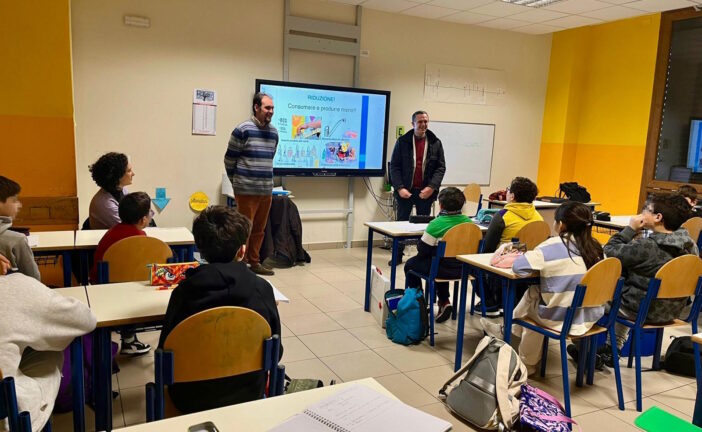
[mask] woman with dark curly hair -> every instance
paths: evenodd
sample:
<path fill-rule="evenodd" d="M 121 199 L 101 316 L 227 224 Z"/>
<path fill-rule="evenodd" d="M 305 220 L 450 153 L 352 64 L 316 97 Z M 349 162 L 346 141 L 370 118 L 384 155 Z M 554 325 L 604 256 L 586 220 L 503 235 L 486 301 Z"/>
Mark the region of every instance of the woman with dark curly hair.
<path fill-rule="evenodd" d="M 134 172 L 127 156 L 121 153 L 111 152 L 103 155 L 93 164 L 89 168 L 92 178 L 100 188 L 91 201 L 89 209 L 89 221 L 90 229 L 108 229 L 121 222 L 118 212 L 119 201 L 129 192 L 124 188 L 132 183 Z"/>

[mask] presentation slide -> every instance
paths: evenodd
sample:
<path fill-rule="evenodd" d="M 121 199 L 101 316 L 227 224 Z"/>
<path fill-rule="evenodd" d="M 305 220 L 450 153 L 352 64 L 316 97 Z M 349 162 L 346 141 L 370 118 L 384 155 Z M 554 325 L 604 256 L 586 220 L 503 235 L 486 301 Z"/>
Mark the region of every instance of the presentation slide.
<path fill-rule="evenodd" d="M 343 175 L 343 171 L 383 170 L 385 161 L 387 104 L 389 95 L 385 92 L 381 94 L 352 91 L 322 89 L 291 83 L 273 83 L 260 82 L 260 90 L 270 95 L 274 99 L 275 111 L 272 122 L 279 132 L 279 144 L 274 161 L 274 168 L 278 171 L 336 171 Z"/>
<path fill-rule="evenodd" d="M 697 173 L 702 172 L 702 120 L 696 119 L 692 119 L 690 126 L 690 132 L 687 167 L 692 169 L 693 172 Z"/>

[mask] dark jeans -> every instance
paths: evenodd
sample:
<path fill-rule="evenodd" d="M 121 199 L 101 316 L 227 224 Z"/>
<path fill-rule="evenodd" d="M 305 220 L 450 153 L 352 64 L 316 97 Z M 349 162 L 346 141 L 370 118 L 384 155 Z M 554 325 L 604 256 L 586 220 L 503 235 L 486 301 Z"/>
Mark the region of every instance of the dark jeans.
<path fill-rule="evenodd" d="M 407 261 L 404 268 L 405 272 L 406 287 L 418 288 L 422 288 L 422 278 L 410 273 L 410 269 L 421 274 L 428 275 L 430 271 L 431 263 L 431 257 L 424 257 L 414 256 Z M 452 279 L 461 277 L 461 267 L 450 265 L 439 265 L 437 277 L 443 279 Z M 440 283 L 435 283 L 435 289 L 439 304 L 446 303 L 449 301 L 449 282 L 442 282 Z"/>
<path fill-rule="evenodd" d="M 438 195 L 436 191 L 427 199 L 421 199 L 419 196 L 421 189 L 415 188 L 410 190 L 411 194 L 412 194 L 410 198 L 401 198 L 397 192 L 393 193 L 397 204 L 396 221 L 408 221 L 412 211 L 412 207 L 416 207 L 416 215 L 429 215 L 431 212 L 432 205 Z M 404 250 L 404 243 L 400 242 L 398 251 L 401 256 Z"/>

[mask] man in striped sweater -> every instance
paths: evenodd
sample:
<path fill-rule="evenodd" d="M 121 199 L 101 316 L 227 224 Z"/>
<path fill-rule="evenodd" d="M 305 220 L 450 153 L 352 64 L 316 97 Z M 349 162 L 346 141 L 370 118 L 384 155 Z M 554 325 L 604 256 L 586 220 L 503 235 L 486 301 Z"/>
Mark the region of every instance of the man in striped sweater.
<path fill-rule="evenodd" d="M 251 118 L 237 126 L 231 134 L 224 160 L 226 171 L 232 183 L 239 212 L 250 219 L 252 223 L 251 233 L 247 244 L 245 261 L 250 265 L 252 271 L 261 275 L 274 275 L 273 270 L 260 264 L 259 252 L 264 238 L 264 230 L 267 222 L 272 200 L 273 178 L 273 162 L 279 139 L 278 130 L 270 123 L 275 109 L 272 98 L 264 93 L 259 92 L 254 95 L 252 106 L 254 112 Z"/>

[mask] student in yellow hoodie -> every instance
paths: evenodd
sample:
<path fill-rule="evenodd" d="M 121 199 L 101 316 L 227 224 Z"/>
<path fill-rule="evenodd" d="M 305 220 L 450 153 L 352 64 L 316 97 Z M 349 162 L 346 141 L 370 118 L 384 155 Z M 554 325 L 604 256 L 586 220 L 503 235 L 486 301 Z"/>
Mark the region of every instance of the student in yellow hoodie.
<path fill-rule="evenodd" d="M 543 221 L 542 216 L 536 211 L 533 202 L 538 193 L 537 185 L 529 179 L 524 177 L 515 177 L 507 189 L 506 198 L 508 202 L 505 207 L 493 216 L 484 238 L 484 245 L 483 252 L 490 253 L 494 252 L 500 244 L 511 241 L 525 225 L 533 221 Z M 486 292 L 486 307 L 487 315 L 491 317 L 499 316 L 499 309 L 501 305 L 501 289 L 490 282 L 485 288 Z"/>

